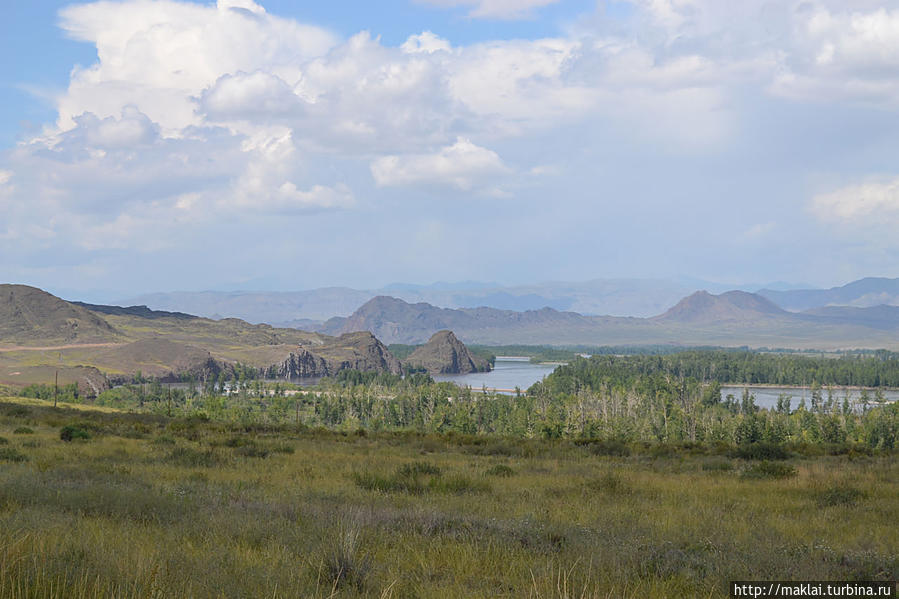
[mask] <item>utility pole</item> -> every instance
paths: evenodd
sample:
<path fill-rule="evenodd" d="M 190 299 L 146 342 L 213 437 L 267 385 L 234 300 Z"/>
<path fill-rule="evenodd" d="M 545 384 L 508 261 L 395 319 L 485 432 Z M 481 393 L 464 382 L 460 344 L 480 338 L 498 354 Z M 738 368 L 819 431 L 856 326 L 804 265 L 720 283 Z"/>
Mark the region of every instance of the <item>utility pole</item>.
<path fill-rule="evenodd" d="M 58 407 L 57 406 L 58 394 L 58 366 L 55 372 L 54 395 L 54 408 Z M 61 363 L 61 351 L 58 355 L 58 362 Z"/>

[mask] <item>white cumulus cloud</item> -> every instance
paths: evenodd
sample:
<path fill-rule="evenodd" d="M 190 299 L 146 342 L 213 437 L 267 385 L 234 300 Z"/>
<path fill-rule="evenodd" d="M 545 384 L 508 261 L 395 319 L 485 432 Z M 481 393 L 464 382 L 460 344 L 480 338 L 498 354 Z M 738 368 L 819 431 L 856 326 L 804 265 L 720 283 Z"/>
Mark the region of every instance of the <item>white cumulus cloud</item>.
<path fill-rule="evenodd" d="M 371 163 L 371 173 L 379 186 L 399 186 L 425 184 L 448 185 L 467 191 L 477 184 L 486 182 L 511 172 L 496 153 L 488 149 L 476 145 L 467 139 L 459 138 L 453 145 L 445 147 L 433 154 L 420 154 L 401 156 L 384 156 Z"/>
<path fill-rule="evenodd" d="M 893 221 L 899 217 L 899 177 L 875 182 L 868 182 L 848 186 L 829 192 L 820 194 L 814 197 L 811 206 L 816 215 L 825 220 L 834 221 L 867 221 L 871 223 L 881 222 L 885 217 Z"/>

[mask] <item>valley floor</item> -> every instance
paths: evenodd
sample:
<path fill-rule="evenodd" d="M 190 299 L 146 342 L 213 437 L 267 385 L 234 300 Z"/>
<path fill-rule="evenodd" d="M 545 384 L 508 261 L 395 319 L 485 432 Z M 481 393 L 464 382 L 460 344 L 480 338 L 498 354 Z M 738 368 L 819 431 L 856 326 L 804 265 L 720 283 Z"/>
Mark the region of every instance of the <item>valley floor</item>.
<path fill-rule="evenodd" d="M 409 433 L 343 433 L 287 426 L 251 425 L 108 411 L 58 409 L 10 398 L 0 400 L 0 597 L 638 597 L 727 596 L 729 580 L 894 580 L 899 578 L 899 461 L 893 453 L 799 456 L 773 462 L 738 459 L 726 446 L 604 444 Z M 74 441 L 61 441 L 60 432 L 66 425 Z"/>

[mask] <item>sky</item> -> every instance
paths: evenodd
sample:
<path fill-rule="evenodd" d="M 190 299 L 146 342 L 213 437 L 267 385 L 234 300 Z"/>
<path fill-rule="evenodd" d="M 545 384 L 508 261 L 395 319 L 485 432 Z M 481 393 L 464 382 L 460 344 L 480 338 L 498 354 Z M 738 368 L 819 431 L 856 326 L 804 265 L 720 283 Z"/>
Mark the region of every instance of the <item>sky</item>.
<path fill-rule="evenodd" d="M 316 2 L 229 0 L 210 2 L 132 0 L 77 3 L 46 1 L 5 6 L 0 47 L 7 57 L 0 69 L 0 281 L 29 284 L 87 299 L 122 297 L 150 291 L 220 289 L 294 290 L 328 286 L 375 288 L 392 282 L 487 281 L 511 284 L 603 278 L 691 278 L 732 283 L 790 281 L 830 287 L 866 276 L 899 275 L 899 1 L 775 0 L 405 0 Z"/>

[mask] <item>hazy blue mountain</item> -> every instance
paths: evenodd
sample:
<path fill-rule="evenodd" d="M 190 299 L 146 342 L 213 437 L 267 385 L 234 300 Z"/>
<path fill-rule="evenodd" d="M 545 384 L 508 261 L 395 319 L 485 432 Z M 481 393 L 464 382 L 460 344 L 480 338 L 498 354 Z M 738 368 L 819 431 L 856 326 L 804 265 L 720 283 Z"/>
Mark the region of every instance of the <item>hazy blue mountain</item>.
<path fill-rule="evenodd" d="M 706 345 L 809 349 L 899 348 L 899 339 L 896 335 L 899 308 L 825 309 L 821 312 L 797 313 L 785 311 L 763 296 L 741 291 L 731 291 L 716 295 L 703 291 L 691 294 L 663 313 L 651 318 L 589 316 L 547 308 L 527 311 L 500 310 L 486 307 L 454 309 L 437 307 L 424 302 L 409 303 L 395 297 L 379 296 L 367 302 L 350 316 L 331 318 L 318 330 L 329 335 L 338 335 L 358 331 L 369 331 L 387 343 L 423 343 L 439 330 L 452 329 L 458 338 L 467 343 L 491 344 L 606 345 Z"/>
<path fill-rule="evenodd" d="M 517 311 L 538 310 L 545 307 L 589 315 L 635 316 L 651 316 L 664 311 L 694 289 L 672 281 L 641 279 L 599 279 L 585 282 L 549 282 L 524 286 L 505 286 L 484 282 L 438 283 L 423 285 L 394 283 L 381 289 L 365 290 L 337 287 L 290 292 L 217 291 L 154 293 L 124 299 L 113 303 L 123 305 L 145 305 L 154 310 L 185 312 L 211 318 L 234 317 L 256 323 L 264 322 L 284 326 L 309 326 L 309 321 L 323 321 L 334 316 L 348 316 L 368 300 L 380 295 L 395 297 L 411 303 L 422 302 L 445 308 L 471 308 L 484 307 Z"/>
<path fill-rule="evenodd" d="M 899 305 L 899 278 L 868 277 L 841 286 L 828 289 L 809 289 L 784 291 L 771 289 L 763 289 L 757 292 L 785 309 L 795 311 L 800 311 L 823 306 L 849 306 L 866 308 L 881 305 Z"/>

